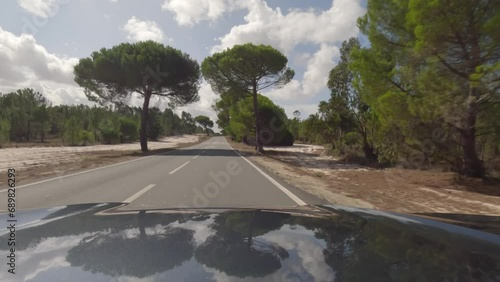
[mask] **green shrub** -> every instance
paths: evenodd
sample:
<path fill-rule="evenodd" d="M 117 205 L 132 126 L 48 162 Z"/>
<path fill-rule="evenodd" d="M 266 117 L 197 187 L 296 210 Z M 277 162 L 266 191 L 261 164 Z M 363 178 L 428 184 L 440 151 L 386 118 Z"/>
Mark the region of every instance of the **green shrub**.
<path fill-rule="evenodd" d="M 81 138 L 84 143 L 84 146 L 86 146 L 88 142 L 89 143 L 91 144 L 95 142 L 95 137 L 93 133 L 89 131 L 83 130 L 81 133 Z"/>
<path fill-rule="evenodd" d="M 7 119 L 0 119 L 0 149 L 4 143 L 5 144 L 9 139 L 10 135 L 10 127 L 11 129 L 10 121 Z"/>
<path fill-rule="evenodd" d="M 348 132 L 344 137 L 344 144 L 348 146 L 354 146 L 358 144 L 359 144 L 359 140 L 360 138 L 359 133 L 355 132 Z"/>
<path fill-rule="evenodd" d="M 80 144 L 82 140 L 82 125 L 80 120 L 76 117 L 72 117 L 68 119 L 67 119 L 64 124 L 65 131 L 64 132 L 64 142 L 69 145 L 71 146 L 75 146 Z"/>
<path fill-rule="evenodd" d="M 121 135 L 120 128 L 120 121 L 116 118 L 107 118 L 109 119 L 102 120 L 99 125 L 99 129 L 101 133 L 103 143 L 108 144 L 119 144 Z"/>
<path fill-rule="evenodd" d="M 121 142 L 123 143 L 128 142 L 132 142 L 137 141 L 138 137 L 139 137 L 138 130 L 138 126 L 135 120 L 134 120 L 130 118 L 122 117 L 121 119 L 120 117 L 120 122 Z"/>

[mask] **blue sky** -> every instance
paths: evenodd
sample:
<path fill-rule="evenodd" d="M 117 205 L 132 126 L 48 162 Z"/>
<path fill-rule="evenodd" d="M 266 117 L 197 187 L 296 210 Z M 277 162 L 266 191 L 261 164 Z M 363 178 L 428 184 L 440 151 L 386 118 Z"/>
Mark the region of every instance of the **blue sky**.
<path fill-rule="evenodd" d="M 143 1 L 121 0 L 12 0 L 3 2 L 0 11 L 0 92 L 7 92 L 23 87 L 31 87 L 42 92 L 55 104 L 89 103 L 78 86 L 73 81 L 72 68 L 80 58 L 89 56 L 93 51 L 121 43 L 150 39 L 175 47 L 189 54 L 200 62 L 211 53 L 236 45 L 249 42 L 269 44 L 285 53 L 289 60 L 289 65 L 297 72 L 294 80 L 281 89 L 274 89 L 265 93 L 290 114 L 297 109 L 305 116 L 316 112 L 318 102 L 327 99 L 329 95 L 325 85 L 328 72 L 337 63 L 341 41 L 359 35 L 355 20 L 365 12 L 366 0 L 317 0 L 313 1 L 243 0 L 157 0 Z M 194 115 L 203 114 L 216 118 L 211 106 L 218 97 L 205 82 L 200 89 L 200 101 L 178 109 L 189 111 Z M 139 105 L 139 100 L 134 98 L 129 103 Z M 154 105 L 162 106 L 167 104 L 158 100 Z"/>

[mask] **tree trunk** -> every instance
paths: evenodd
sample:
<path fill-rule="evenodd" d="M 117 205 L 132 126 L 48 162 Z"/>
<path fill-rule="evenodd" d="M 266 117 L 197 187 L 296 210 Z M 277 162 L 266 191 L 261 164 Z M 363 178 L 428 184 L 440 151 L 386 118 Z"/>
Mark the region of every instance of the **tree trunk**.
<path fill-rule="evenodd" d="M 248 234 L 248 241 L 247 239 L 248 246 L 248 250 L 252 250 L 251 249 L 253 242 L 253 229 L 254 221 L 256 213 L 255 210 L 253 213 L 252 211 L 252 216 L 249 223 Z"/>
<path fill-rule="evenodd" d="M 255 124 L 255 147 L 256 151 L 261 152 L 263 151 L 263 149 L 260 143 L 259 136 L 260 131 L 260 127 L 258 113 L 258 106 L 257 87 L 255 82 L 253 85 L 253 104 L 254 108 Z"/>
<path fill-rule="evenodd" d="M 208 127 L 205 127 L 205 129 L 207 136 L 209 136 L 209 132 Z"/>
<path fill-rule="evenodd" d="M 377 155 L 374 152 L 374 148 L 368 143 L 366 139 L 364 140 L 363 149 L 364 153 L 366 158 L 370 160 L 375 160 L 377 159 Z"/>
<path fill-rule="evenodd" d="M 367 133 L 364 131 L 362 131 L 360 132 L 363 138 L 363 149 L 365 156 L 365 158 L 371 160 L 375 160 L 377 159 L 377 155 L 374 152 L 374 147 L 368 143 Z"/>
<path fill-rule="evenodd" d="M 461 138 L 461 145 L 463 150 L 464 164 L 464 172 L 467 176 L 476 177 L 483 177 L 485 173 L 484 165 L 478 156 L 476 148 L 476 136 L 475 127 L 477 115 L 477 103 L 474 99 L 470 99 L 468 103 L 467 116 L 467 128 L 460 130 Z M 477 91 L 480 91 L 475 87 L 471 87 L 469 98 L 476 97 Z"/>
<path fill-rule="evenodd" d="M 30 122 L 28 119 L 27 125 L 26 140 L 27 141 L 29 142 L 30 140 L 30 132 L 31 134 L 30 129 Z"/>
<path fill-rule="evenodd" d="M 474 129 L 464 130 L 461 135 L 462 139 L 462 146 L 464 157 L 464 173 L 469 176 L 474 177 L 480 177 L 484 176 L 484 167 L 482 162 L 479 158 L 476 151 L 475 138 Z"/>
<path fill-rule="evenodd" d="M 147 127 L 149 115 L 149 104 L 151 96 L 151 92 L 150 91 L 146 91 L 144 96 L 144 100 L 143 105 L 141 116 L 140 140 L 141 149 L 144 153 L 148 151 L 147 140 Z"/>
<path fill-rule="evenodd" d="M 147 235 L 145 231 L 145 212 L 144 210 L 140 210 L 138 214 L 138 224 L 140 233 L 140 237 L 139 238 L 143 240 L 147 238 Z"/>

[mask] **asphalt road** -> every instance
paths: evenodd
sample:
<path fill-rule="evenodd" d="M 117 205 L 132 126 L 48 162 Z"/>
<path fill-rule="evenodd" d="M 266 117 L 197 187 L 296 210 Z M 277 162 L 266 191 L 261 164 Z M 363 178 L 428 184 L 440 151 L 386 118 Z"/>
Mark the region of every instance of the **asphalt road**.
<path fill-rule="evenodd" d="M 159 155 L 143 157 L 101 168 L 37 182 L 16 188 L 17 210 L 86 203 L 123 202 L 128 204 L 126 209 L 151 209 L 192 207 L 197 208 L 271 207 L 276 208 L 325 203 L 319 199 L 285 183 L 275 176 L 252 163 L 232 149 L 223 137 L 214 137 L 200 144 Z M 0 210 L 6 210 L 8 196 L 3 186 L 0 195 Z"/>

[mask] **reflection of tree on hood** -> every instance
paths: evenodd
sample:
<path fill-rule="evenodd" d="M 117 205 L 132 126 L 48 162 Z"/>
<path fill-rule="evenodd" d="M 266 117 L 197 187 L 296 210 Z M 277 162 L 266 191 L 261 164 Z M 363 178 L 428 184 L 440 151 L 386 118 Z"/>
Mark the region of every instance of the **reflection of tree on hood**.
<path fill-rule="evenodd" d="M 228 275 L 235 276 L 243 278 L 248 276 L 261 277 L 268 275 L 281 268 L 281 261 L 289 256 L 288 252 L 282 247 L 276 244 L 257 239 L 254 237 L 263 235 L 269 232 L 280 228 L 289 215 L 273 213 L 253 212 L 235 212 L 231 213 L 224 213 L 217 216 L 213 225 L 216 234 L 211 236 L 201 245 L 197 249 L 195 253 L 195 258 L 201 263 L 209 267 L 217 269 L 224 272 Z"/>
<path fill-rule="evenodd" d="M 35 246 L 48 237 L 77 236 L 86 233 L 109 231 L 118 232 L 121 230 L 133 228 L 137 226 L 137 217 L 126 214 L 121 214 L 101 216 L 95 215 L 98 212 L 117 205 L 113 204 L 99 207 L 85 204 L 70 206 L 52 213 L 40 219 L 43 224 L 39 224 L 31 227 L 27 227 L 16 230 L 16 250 L 23 250 Z M 202 215 L 174 214 L 146 213 L 143 226 L 153 226 L 159 223 L 165 225 L 169 223 L 177 221 L 181 222 L 195 219 L 199 220 L 207 217 Z M 0 236 L 0 250 L 6 250 L 10 248 L 7 243 L 9 233 L 4 235 Z"/>
<path fill-rule="evenodd" d="M 98 272 L 113 276 L 119 276 L 123 275 L 141 278 L 149 276 L 156 273 L 163 272 L 178 266 L 192 257 L 194 250 L 194 246 L 193 231 L 180 228 L 167 228 L 158 234 L 148 236 L 145 231 L 145 224 L 144 215 L 141 211 L 139 215 L 139 231 L 140 235 L 128 238 L 122 233 L 110 233 L 112 234 L 101 233 L 85 238 L 75 247 L 69 250 L 66 259 L 73 266 L 82 266 L 83 270 L 90 271 L 93 273 Z"/>
<path fill-rule="evenodd" d="M 294 221 L 315 232 L 315 238 L 325 240 L 326 246 L 323 252 L 325 261 L 336 273 L 336 278 L 341 281 L 454 281 L 459 278 L 465 281 L 493 281 L 500 273 L 500 255 L 493 255 L 494 250 L 498 251 L 498 245 L 488 249 L 488 244 L 475 240 L 470 242 L 467 237 L 422 225 L 409 222 L 404 223 L 397 220 L 379 216 L 365 216 L 353 213 L 338 212 L 337 216 L 330 219 L 300 220 L 300 218 Z"/>

